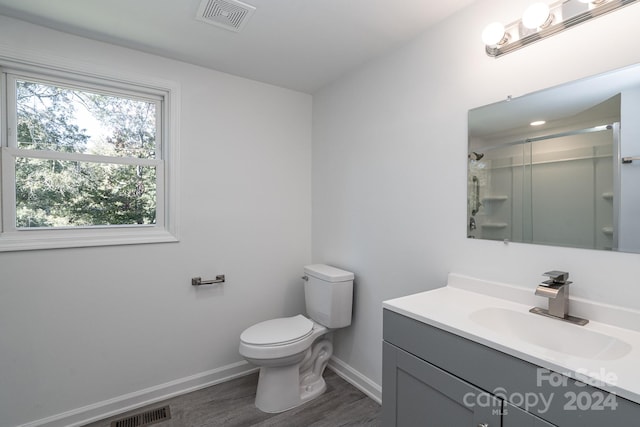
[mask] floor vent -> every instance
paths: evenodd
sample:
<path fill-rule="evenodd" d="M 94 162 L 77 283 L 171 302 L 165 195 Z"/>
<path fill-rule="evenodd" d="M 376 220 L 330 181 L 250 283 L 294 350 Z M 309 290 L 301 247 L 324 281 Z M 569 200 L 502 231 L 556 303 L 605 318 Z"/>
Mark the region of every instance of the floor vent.
<path fill-rule="evenodd" d="M 164 407 L 153 409 L 117 420 L 111 422 L 110 427 L 140 427 L 154 424 L 171 419 L 170 409 L 168 405 Z"/>
<path fill-rule="evenodd" d="M 238 32 L 244 27 L 251 16 L 255 12 L 255 7 L 236 0 L 202 0 L 195 19 L 224 28 L 231 31 Z"/>

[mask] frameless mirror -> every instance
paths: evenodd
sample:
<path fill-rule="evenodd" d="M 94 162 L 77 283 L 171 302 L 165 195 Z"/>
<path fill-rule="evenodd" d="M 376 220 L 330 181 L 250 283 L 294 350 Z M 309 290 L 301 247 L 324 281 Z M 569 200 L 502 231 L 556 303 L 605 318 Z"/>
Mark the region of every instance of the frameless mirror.
<path fill-rule="evenodd" d="M 468 189 L 467 236 L 474 238 L 640 253 L 640 123 L 640 64 L 474 109 L 469 111 Z"/>

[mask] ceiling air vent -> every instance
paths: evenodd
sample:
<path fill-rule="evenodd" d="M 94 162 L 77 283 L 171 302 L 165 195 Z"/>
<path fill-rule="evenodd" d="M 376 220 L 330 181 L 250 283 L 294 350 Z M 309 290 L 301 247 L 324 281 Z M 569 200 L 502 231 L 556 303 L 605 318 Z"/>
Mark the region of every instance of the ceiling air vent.
<path fill-rule="evenodd" d="M 203 0 L 200 5 L 196 18 L 201 21 L 221 27 L 231 31 L 238 32 L 243 28 L 250 17 L 255 12 L 255 7 L 235 0 Z"/>

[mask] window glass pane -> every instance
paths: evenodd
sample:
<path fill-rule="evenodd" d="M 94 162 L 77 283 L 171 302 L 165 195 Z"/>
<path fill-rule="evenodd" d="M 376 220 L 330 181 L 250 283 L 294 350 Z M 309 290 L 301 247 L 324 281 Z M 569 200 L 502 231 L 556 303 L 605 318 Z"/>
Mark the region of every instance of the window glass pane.
<path fill-rule="evenodd" d="M 86 226 L 154 224 L 156 216 L 156 167 L 41 159 L 18 157 L 16 161 L 16 227 L 21 228 L 48 227 L 79 227 Z"/>
<path fill-rule="evenodd" d="M 113 156 L 121 156 L 141 158 L 155 158 L 156 148 L 156 103 L 143 100 L 103 94 L 23 80 L 18 80 L 16 84 L 17 104 L 17 147 L 24 149 L 45 150 Z"/>

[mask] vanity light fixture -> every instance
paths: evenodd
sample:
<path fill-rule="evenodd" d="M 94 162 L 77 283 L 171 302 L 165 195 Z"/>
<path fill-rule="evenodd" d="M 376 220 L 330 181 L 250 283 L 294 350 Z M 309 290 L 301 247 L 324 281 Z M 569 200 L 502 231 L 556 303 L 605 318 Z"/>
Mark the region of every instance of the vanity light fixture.
<path fill-rule="evenodd" d="M 539 2 L 531 4 L 524 12 L 522 18 L 522 25 L 529 29 L 538 29 L 547 28 L 554 21 L 554 15 L 549 12 L 551 12 L 550 7 L 545 3 Z"/>
<path fill-rule="evenodd" d="M 489 56 L 498 57 L 555 34 L 576 25 L 636 2 L 637 0 L 560 0 L 553 3 L 537 2 L 529 6 L 525 11 L 521 19 L 506 25 L 496 22 L 490 24 L 483 30 L 482 37 L 486 52 Z"/>
<path fill-rule="evenodd" d="M 483 42 L 487 45 L 502 45 L 508 41 L 508 34 L 505 33 L 505 28 L 503 24 L 499 22 L 495 22 L 488 25 L 484 30 L 482 34 L 482 38 Z"/>

